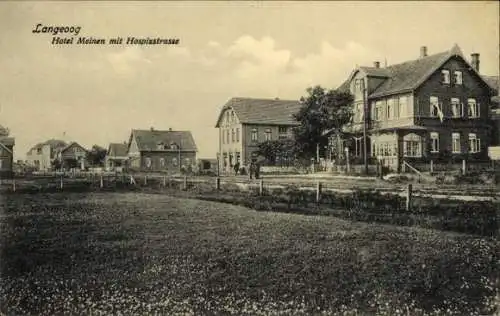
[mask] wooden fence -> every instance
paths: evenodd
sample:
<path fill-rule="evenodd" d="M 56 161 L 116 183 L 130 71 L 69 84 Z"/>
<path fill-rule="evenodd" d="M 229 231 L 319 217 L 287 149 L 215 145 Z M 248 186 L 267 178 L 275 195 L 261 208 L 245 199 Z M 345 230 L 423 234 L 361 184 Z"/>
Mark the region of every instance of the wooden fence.
<path fill-rule="evenodd" d="M 319 202 L 323 192 L 333 192 L 347 194 L 351 194 L 361 189 L 370 190 L 386 195 L 400 196 L 405 199 L 407 211 L 411 209 L 414 197 L 437 199 L 446 199 L 466 201 L 495 201 L 499 199 L 500 195 L 496 187 L 486 188 L 468 188 L 469 193 L 464 195 L 464 188 L 455 186 L 425 187 L 416 188 L 413 184 L 391 184 L 382 185 L 362 183 L 355 184 L 350 187 L 344 184 L 329 180 L 310 179 L 313 181 L 297 181 L 284 184 L 278 179 L 268 178 L 251 180 L 231 177 L 173 176 L 166 175 L 111 173 L 83 173 L 61 174 L 54 173 L 50 175 L 25 177 L 6 180 L 2 180 L 0 188 L 10 192 L 25 192 L 87 190 L 127 190 L 141 188 L 151 188 L 155 189 L 172 188 L 183 190 L 193 189 L 198 193 L 203 193 L 203 190 L 225 190 L 229 187 L 233 190 L 249 191 L 254 190 L 260 195 L 276 189 L 285 189 L 290 186 L 294 186 L 301 190 L 315 191 L 316 201 Z"/>

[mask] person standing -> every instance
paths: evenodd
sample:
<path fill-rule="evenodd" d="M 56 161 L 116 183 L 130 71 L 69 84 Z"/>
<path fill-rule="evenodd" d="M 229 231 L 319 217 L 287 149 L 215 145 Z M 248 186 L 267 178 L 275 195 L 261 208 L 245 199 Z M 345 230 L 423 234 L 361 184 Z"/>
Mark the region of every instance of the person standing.
<path fill-rule="evenodd" d="M 239 161 L 238 163 L 237 161 L 234 166 L 235 177 L 236 176 L 237 176 L 239 171 L 240 165 Z"/>

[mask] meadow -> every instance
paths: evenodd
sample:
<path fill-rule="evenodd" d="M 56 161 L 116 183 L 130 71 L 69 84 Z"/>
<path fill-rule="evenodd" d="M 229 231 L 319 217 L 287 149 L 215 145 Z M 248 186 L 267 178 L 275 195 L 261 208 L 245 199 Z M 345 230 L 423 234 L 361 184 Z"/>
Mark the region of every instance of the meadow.
<path fill-rule="evenodd" d="M 498 286 L 500 244 L 497 239 L 428 229 L 353 222 L 333 217 L 257 211 L 240 206 L 154 194 L 136 193 L 64 193 L 15 194 L 0 196 L 0 311 L 7 315 L 110 315 L 358 315 L 363 314 L 396 315 L 491 315 L 499 301 L 497 290 Z"/>

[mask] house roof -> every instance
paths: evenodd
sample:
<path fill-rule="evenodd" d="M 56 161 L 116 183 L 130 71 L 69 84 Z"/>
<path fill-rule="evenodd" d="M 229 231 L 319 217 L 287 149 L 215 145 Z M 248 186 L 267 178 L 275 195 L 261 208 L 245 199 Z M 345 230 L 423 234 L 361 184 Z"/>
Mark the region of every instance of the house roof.
<path fill-rule="evenodd" d="M 352 78 L 357 71 L 363 71 L 367 76 L 374 77 L 383 77 L 388 78 L 373 90 L 369 96 L 371 98 L 384 96 L 413 90 L 417 88 L 434 73 L 441 66 L 452 57 L 459 56 L 467 63 L 458 45 L 454 45 L 450 50 L 431 55 L 421 58 L 381 68 L 369 67 L 358 67 L 350 76 L 338 89 L 343 91 L 349 89 L 349 84 Z M 494 88 L 495 81 L 488 76 L 481 76 L 471 67 L 472 70 L 487 84 L 496 91 L 498 88 L 498 78 L 496 78 L 497 82 Z"/>
<path fill-rule="evenodd" d="M 160 142 L 167 145 L 174 143 L 180 146 L 180 150 L 185 151 L 198 151 L 193 137 L 190 131 L 152 130 L 141 130 L 137 129 L 132 131 L 131 136 L 135 138 L 139 151 L 156 151 Z"/>
<path fill-rule="evenodd" d="M 123 157 L 127 156 L 128 149 L 128 145 L 125 143 L 110 143 L 108 150 L 108 156 L 111 152 L 113 155 L 114 156 L 119 157 Z"/>
<path fill-rule="evenodd" d="M 59 149 L 61 149 L 67 146 L 68 145 L 65 141 L 61 140 L 53 139 L 52 139 L 45 141 L 46 142 L 39 143 L 32 147 L 30 150 L 31 151 L 35 149 L 41 148 L 45 145 L 49 145 L 52 150 Z"/>
<path fill-rule="evenodd" d="M 74 142 L 74 141 L 70 143 L 59 151 L 63 152 L 72 147 L 75 145 L 85 150 L 86 152 L 87 150 L 85 148 L 76 142 Z"/>
<path fill-rule="evenodd" d="M 390 76 L 377 88 L 370 94 L 370 97 L 375 97 L 387 95 L 414 89 L 416 88 L 432 74 L 438 68 L 447 60 L 451 57 L 450 51 L 439 53 L 415 60 L 389 66 L 386 69 Z"/>
<path fill-rule="evenodd" d="M 218 128 L 224 110 L 231 108 L 235 111 L 237 117 L 240 123 L 259 124 L 286 125 L 294 125 L 298 124 L 293 115 L 299 112 L 302 105 L 298 100 L 263 99 L 235 97 L 229 100 L 223 107 L 219 115 L 216 126 Z"/>
<path fill-rule="evenodd" d="M 12 150 L 7 146 L 14 146 L 15 144 L 15 139 L 11 137 L 0 136 L 0 146 L 4 148 L 6 150 L 12 154 Z"/>

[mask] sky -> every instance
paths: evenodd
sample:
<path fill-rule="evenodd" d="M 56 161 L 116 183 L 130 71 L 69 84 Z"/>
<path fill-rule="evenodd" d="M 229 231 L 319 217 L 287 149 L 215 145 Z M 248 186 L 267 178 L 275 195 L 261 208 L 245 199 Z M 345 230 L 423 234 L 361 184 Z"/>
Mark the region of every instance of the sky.
<path fill-rule="evenodd" d="M 27 151 L 35 144 L 52 138 L 75 141 L 89 149 L 94 143 L 106 148 L 110 142 L 122 142 L 128 140 L 131 129 L 159 129 L 190 130 L 197 144 L 200 158 L 214 158 L 218 148 L 215 124 L 221 107 L 232 97 L 297 99 L 304 95 L 308 86 L 319 85 L 328 88 L 337 88 L 357 65 L 372 65 L 375 60 L 388 65 L 418 58 L 420 46 L 427 46 L 429 54 L 449 50 L 456 42 L 467 59 L 472 52 L 480 53 L 480 73 L 487 75 L 499 75 L 499 6 L 497 2 L 466 1 L 458 2 L 346 2 L 222 2 L 160 2 L 104 1 L 60 2 L 0 2 L 0 124 L 9 128 L 16 140 L 15 159 L 24 159 Z M 39 22 L 45 26 L 80 26 L 80 36 L 109 39 L 115 37 L 146 37 L 179 38 L 179 45 L 52 45 L 53 33 L 32 33 Z M 56 35 L 71 38 L 70 34 Z"/>

